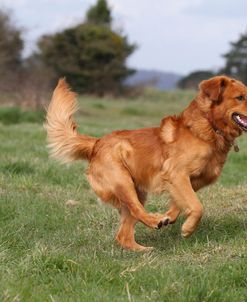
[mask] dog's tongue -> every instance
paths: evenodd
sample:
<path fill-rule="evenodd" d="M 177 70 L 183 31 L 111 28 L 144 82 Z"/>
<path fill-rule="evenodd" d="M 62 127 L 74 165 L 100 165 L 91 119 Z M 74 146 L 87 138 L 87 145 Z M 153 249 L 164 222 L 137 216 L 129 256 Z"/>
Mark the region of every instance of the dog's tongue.
<path fill-rule="evenodd" d="M 240 114 L 241 121 L 243 121 L 246 125 L 247 123 L 247 116 L 241 115 Z"/>

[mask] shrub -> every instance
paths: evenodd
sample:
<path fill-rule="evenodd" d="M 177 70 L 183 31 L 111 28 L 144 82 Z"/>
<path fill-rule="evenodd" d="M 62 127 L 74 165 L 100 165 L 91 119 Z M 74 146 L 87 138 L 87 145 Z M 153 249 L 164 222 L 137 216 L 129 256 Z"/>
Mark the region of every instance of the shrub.
<path fill-rule="evenodd" d="M 21 110 L 19 107 L 3 107 L 1 108 L 0 109 L 0 122 L 6 125 L 12 124 L 25 123 L 23 122 L 32 123 L 41 123 L 44 119 L 45 114 L 44 110 L 26 111 Z"/>

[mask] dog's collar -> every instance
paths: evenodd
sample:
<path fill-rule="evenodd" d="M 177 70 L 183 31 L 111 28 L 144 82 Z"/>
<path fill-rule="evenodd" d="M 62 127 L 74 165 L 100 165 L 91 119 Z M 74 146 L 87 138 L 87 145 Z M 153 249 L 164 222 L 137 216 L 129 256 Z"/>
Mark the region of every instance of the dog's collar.
<path fill-rule="evenodd" d="M 238 145 L 235 140 L 235 139 L 231 141 L 227 139 L 223 132 L 223 131 L 218 128 L 214 128 L 213 126 L 213 128 L 216 134 L 220 135 L 229 143 L 231 147 L 233 147 L 235 152 L 239 152 L 239 150 L 240 150 Z"/>
<path fill-rule="evenodd" d="M 218 128 L 214 122 L 212 117 L 207 114 L 204 113 L 203 115 L 208 121 L 211 125 L 215 133 L 216 134 L 221 136 L 230 146 L 231 147 L 233 147 L 235 152 L 239 152 L 239 150 L 240 150 L 238 145 L 235 140 L 236 139 L 230 140 L 228 139 L 223 131 L 219 128 Z"/>

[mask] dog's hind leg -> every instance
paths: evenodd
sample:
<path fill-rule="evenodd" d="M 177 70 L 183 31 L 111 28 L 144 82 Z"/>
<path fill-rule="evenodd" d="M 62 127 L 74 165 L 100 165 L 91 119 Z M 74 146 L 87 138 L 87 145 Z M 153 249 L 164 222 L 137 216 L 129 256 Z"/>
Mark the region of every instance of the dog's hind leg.
<path fill-rule="evenodd" d="M 114 196 L 120 201 L 121 205 L 127 208 L 132 216 L 137 220 L 140 221 L 146 225 L 151 228 L 158 229 L 165 225 L 165 218 L 166 218 L 164 214 L 154 214 L 146 212 L 140 200 L 139 199 L 140 193 L 137 192 L 133 182 L 130 176 L 125 175 L 121 175 L 122 183 L 115 186 L 114 192 Z"/>
<path fill-rule="evenodd" d="M 134 229 L 136 224 L 138 221 L 131 215 L 129 211 L 126 207 L 122 207 L 119 212 L 120 212 L 121 218 L 120 227 L 117 234 L 116 239 L 120 245 L 124 248 L 133 250 L 138 251 L 148 251 L 154 248 L 151 247 L 146 247 L 141 245 L 137 243 L 136 242 L 134 237 L 135 231 Z M 144 205 L 147 197 L 147 193 L 136 188 L 136 190 L 138 197 L 139 201 Z"/>
<path fill-rule="evenodd" d="M 135 230 L 135 226 L 138 221 L 131 215 L 129 211 L 126 207 L 122 207 L 120 211 L 121 218 L 120 227 L 117 233 L 116 238 L 118 242 L 123 248 L 132 250 L 137 251 L 147 251 L 152 249 L 152 247 L 146 247 L 141 245 L 136 242 L 134 236 Z"/>
<path fill-rule="evenodd" d="M 113 169 L 108 168 L 107 170 L 100 169 L 99 164 L 96 169 L 92 169 L 88 171 L 88 179 L 92 187 L 95 192 L 104 202 L 112 204 L 116 208 L 120 209 L 125 206 L 136 220 L 141 222 L 151 228 L 157 229 L 161 228 L 164 224 L 165 214 L 155 214 L 146 212 L 142 203 L 142 200 L 145 199 L 145 193 L 140 191 L 136 188 L 129 171 L 125 169 L 125 167 L 120 166 L 116 163 L 110 167 Z"/>

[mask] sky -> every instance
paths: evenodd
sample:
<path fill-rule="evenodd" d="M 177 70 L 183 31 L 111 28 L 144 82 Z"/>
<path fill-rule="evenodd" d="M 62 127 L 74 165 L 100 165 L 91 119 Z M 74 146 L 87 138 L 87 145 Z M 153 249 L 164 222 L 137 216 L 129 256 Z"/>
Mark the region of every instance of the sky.
<path fill-rule="evenodd" d="M 128 36 L 130 42 L 138 44 L 138 48 L 128 61 L 129 66 L 139 69 L 148 69 L 173 72 L 184 75 L 195 70 L 216 70 L 225 64 L 222 55 L 230 50 L 230 42 L 236 41 L 241 33 L 247 33 L 247 0 L 108 0 L 114 19 L 114 28 L 121 31 Z M 24 53 L 28 55 L 34 50 L 37 39 L 44 34 L 57 32 L 83 21 L 87 10 L 97 0 L 0 0 L 0 9 L 11 9 L 14 22 L 23 29 L 23 34 L 26 44 Z"/>

